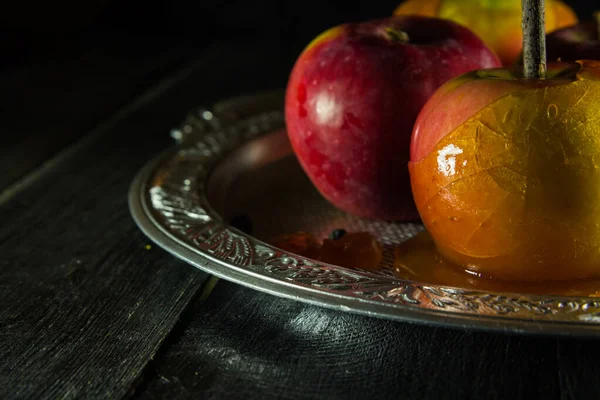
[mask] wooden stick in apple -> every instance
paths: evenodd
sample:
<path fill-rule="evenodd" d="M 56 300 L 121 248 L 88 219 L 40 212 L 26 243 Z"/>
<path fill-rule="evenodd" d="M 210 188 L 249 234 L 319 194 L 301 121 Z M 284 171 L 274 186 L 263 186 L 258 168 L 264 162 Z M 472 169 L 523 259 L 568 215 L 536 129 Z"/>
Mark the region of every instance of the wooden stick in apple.
<path fill-rule="evenodd" d="M 546 50 L 544 0 L 522 0 L 522 20 L 523 40 L 524 78 L 546 78 Z"/>

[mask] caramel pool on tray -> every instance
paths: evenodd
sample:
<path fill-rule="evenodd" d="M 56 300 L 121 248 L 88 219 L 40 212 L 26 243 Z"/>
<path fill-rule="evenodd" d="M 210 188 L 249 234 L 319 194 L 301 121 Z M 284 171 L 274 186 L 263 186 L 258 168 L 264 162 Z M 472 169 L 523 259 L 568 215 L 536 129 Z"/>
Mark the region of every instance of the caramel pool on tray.
<path fill-rule="evenodd" d="M 595 278 L 567 281 L 507 281 L 484 276 L 467 270 L 463 267 L 450 261 L 439 254 L 430 235 L 425 231 L 395 247 L 393 271 L 397 278 L 418 282 L 429 285 L 437 285 L 453 287 L 469 290 L 479 290 L 487 292 L 506 293 L 529 293 L 527 294 L 596 297 L 600 297 L 600 279 Z"/>
<path fill-rule="evenodd" d="M 470 290 L 479 290 L 495 292 L 514 292 L 536 294 L 546 294 L 570 296 L 587 296 L 596 297 L 600 296 L 600 279 L 590 279 L 574 281 L 534 282 L 519 282 L 495 279 L 467 271 L 461 266 L 453 263 L 439 254 L 430 235 L 425 231 L 398 245 L 393 246 L 394 254 L 392 266 L 383 261 L 383 247 L 375 236 L 367 232 L 347 232 L 335 229 L 329 237 L 320 243 L 316 236 L 311 233 L 302 231 L 277 236 L 268 241 L 273 245 L 287 251 L 316 260 L 347 268 L 371 271 L 375 273 L 384 273 L 388 276 L 391 268 L 394 276 L 398 278 L 433 285 L 449 286 Z"/>
<path fill-rule="evenodd" d="M 369 270 L 376 270 L 380 268 L 381 264 L 383 251 L 381 245 L 374 236 L 367 232 L 346 232 L 343 230 L 339 229 L 332 232 L 329 238 L 324 239 L 321 245 L 313 234 L 305 232 L 297 232 L 290 234 L 281 235 L 271 239 L 270 243 L 275 246 L 293 253 L 330 264 L 350 268 Z"/>

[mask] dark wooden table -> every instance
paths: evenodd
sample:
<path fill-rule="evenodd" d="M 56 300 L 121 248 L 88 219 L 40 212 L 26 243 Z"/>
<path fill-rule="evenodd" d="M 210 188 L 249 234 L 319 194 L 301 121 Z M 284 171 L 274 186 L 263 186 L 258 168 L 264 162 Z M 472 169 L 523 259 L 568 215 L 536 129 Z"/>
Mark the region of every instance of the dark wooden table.
<path fill-rule="evenodd" d="M 127 208 L 127 191 L 135 173 L 152 157 L 172 143 L 168 133 L 190 110 L 231 96 L 284 87 L 298 49 L 278 40 L 217 41 L 200 45 L 193 42 L 163 43 L 158 39 L 146 47 L 124 43 L 129 52 L 87 47 L 85 57 L 71 57 L 54 64 L 18 68 L 0 78 L 3 100 L 0 116 L 0 133 L 4 143 L 0 155 L 0 334 L 0 398 L 167 398 L 346 399 L 350 398 L 465 399 L 600 399 L 600 341 L 514 336 L 426 327 L 336 312 L 268 295 L 213 278 L 157 248 L 136 228 Z"/>

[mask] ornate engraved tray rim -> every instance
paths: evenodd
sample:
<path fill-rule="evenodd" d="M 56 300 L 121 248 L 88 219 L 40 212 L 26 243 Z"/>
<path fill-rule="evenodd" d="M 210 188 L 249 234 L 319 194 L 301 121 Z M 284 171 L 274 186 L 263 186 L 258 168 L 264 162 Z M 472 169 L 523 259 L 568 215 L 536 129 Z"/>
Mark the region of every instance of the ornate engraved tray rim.
<path fill-rule="evenodd" d="M 210 205 L 206 195 L 207 183 L 216 166 L 237 148 L 251 140 L 281 129 L 283 125 L 283 114 L 262 97 L 251 97 L 216 105 L 211 111 L 201 109 L 190 114 L 181 127 L 171 133 L 180 143 L 149 161 L 139 172 L 131 184 L 129 195 L 130 211 L 139 228 L 159 246 L 193 266 L 219 277 L 248 287 L 275 295 L 333 309 L 400 321 L 447 327 L 505 332 L 573 336 L 595 336 L 600 334 L 600 299 L 581 297 L 542 296 L 514 293 L 497 293 L 425 284 L 325 264 L 283 251 L 229 226 Z M 265 102 L 261 110 L 255 106 Z"/>

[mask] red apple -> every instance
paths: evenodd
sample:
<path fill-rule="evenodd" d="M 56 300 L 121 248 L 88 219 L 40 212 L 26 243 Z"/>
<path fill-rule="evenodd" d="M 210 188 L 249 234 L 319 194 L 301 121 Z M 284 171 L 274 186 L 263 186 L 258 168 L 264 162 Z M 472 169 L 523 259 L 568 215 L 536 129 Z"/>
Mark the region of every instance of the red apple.
<path fill-rule="evenodd" d="M 583 22 L 579 24 L 564 28 L 547 35 L 546 40 L 547 54 L 548 60 L 558 60 L 559 58 L 563 61 L 573 61 L 587 59 L 597 60 L 600 59 L 600 38 L 599 25 L 598 21 L 592 20 Z"/>
<path fill-rule="evenodd" d="M 547 79 L 524 79 L 503 68 L 472 72 L 449 81 L 432 96 L 419 115 L 413 133 L 409 167 L 414 197 L 423 222 L 443 257 L 477 274 L 508 280 L 532 281 L 577 279 L 600 275 L 600 61 L 580 61 L 576 63 L 549 63 Z"/>
<path fill-rule="evenodd" d="M 314 185 L 329 202 L 348 213 L 367 218 L 390 220 L 414 219 L 418 217 L 412 197 L 407 167 L 410 141 L 413 125 L 421 108 L 436 89 L 451 78 L 474 69 L 500 66 L 500 60 L 476 35 L 466 28 L 451 21 L 427 17 L 403 16 L 337 26 L 317 37 L 301 54 L 294 65 L 287 87 L 285 105 L 285 118 L 289 137 L 297 158 Z"/>

